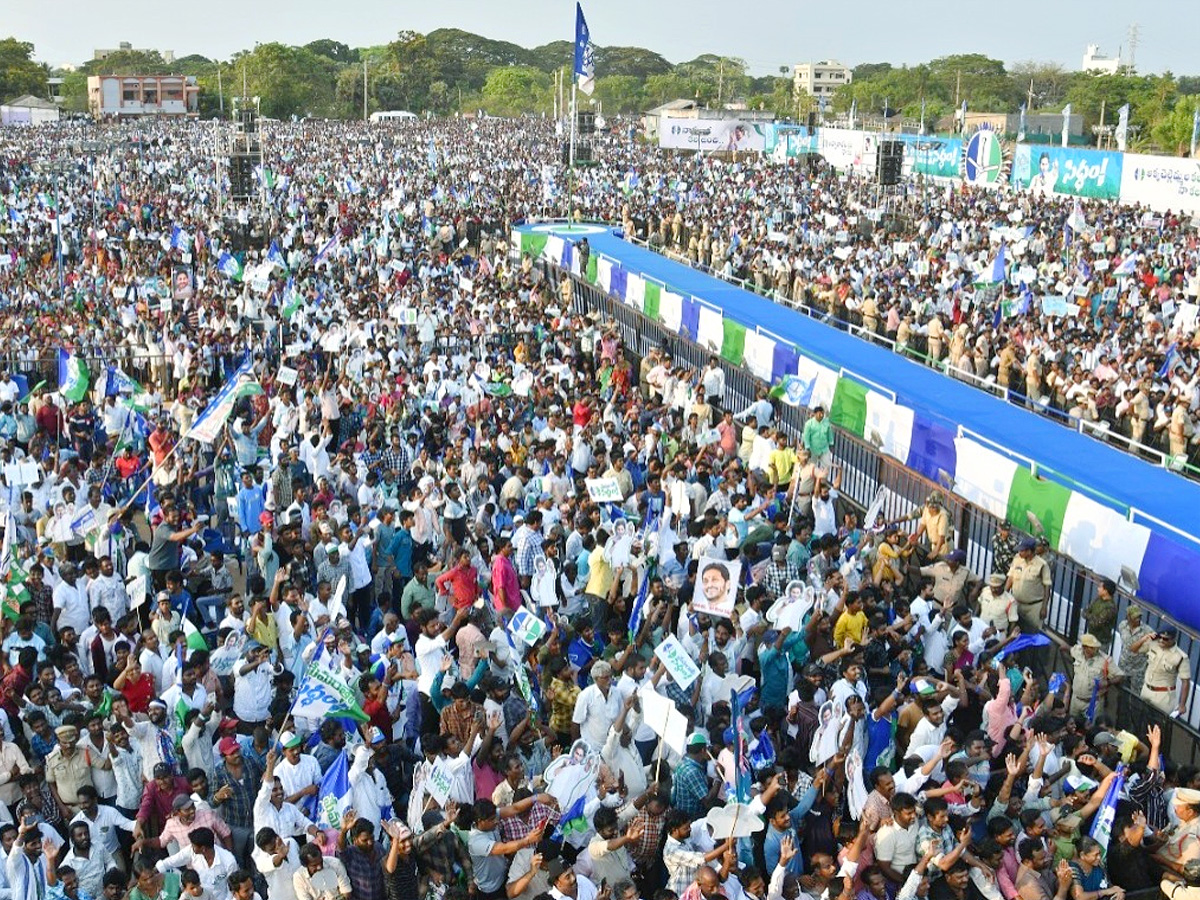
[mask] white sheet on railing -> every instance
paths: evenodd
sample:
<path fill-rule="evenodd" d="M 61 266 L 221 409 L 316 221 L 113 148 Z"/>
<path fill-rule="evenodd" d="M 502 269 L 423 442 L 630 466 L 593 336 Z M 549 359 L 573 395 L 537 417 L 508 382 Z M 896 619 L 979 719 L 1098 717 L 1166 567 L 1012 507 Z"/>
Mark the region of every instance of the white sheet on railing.
<path fill-rule="evenodd" d="M 1116 580 L 1120 578 L 1122 565 L 1128 566 L 1136 573 L 1140 571 L 1150 537 L 1150 530 L 1142 525 L 1130 522 L 1114 510 L 1095 501 L 1075 490 L 1070 497 L 1064 515 L 1058 550 L 1101 575 Z"/>
<path fill-rule="evenodd" d="M 1007 517 L 1009 498 L 1012 484 L 1018 464 L 1010 458 L 995 452 L 967 438 L 955 438 L 956 451 L 955 492 L 968 501 L 1002 519 Z"/>
<path fill-rule="evenodd" d="M 697 342 L 708 351 L 719 354 L 724 340 L 723 317 L 722 313 L 701 303 L 699 310 Z"/>
<path fill-rule="evenodd" d="M 628 273 L 626 285 L 626 302 L 630 305 L 634 307 L 640 312 L 644 310 L 645 292 L 645 281 L 641 276 L 633 273 Z"/>
<path fill-rule="evenodd" d="M 597 283 L 606 294 L 610 293 L 611 289 L 611 276 L 613 264 L 608 259 L 601 257 L 597 263 Z"/>
<path fill-rule="evenodd" d="M 911 445 L 914 417 L 914 413 L 911 409 L 895 403 L 888 397 L 874 390 L 868 390 L 866 397 L 866 418 L 864 436 L 867 440 L 873 442 L 872 435 L 877 432 L 882 441 L 881 450 L 888 455 L 906 463 Z"/>
<path fill-rule="evenodd" d="M 745 364 L 755 376 L 769 384 L 772 380 L 772 372 L 774 359 L 775 341 L 765 335 L 747 330 L 745 337 L 743 356 Z"/>
<path fill-rule="evenodd" d="M 665 326 L 674 333 L 678 333 L 682 325 L 682 297 L 678 294 L 663 289 L 660 295 L 659 313 Z"/>

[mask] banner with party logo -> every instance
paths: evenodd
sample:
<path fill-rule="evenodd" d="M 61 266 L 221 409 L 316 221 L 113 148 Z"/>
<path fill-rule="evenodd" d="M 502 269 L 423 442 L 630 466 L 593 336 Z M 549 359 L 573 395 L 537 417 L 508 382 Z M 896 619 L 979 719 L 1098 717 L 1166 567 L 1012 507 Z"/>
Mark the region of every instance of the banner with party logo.
<path fill-rule="evenodd" d="M 661 116 L 659 130 L 660 147 L 667 149 L 699 150 L 707 152 L 718 151 L 764 151 L 766 144 L 766 123 L 751 123 L 733 119 L 686 119 Z"/>
<path fill-rule="evenodd" d="M 1200 214 L 1200 160 L 1183 158 L 1127 154 L 1120 179 L 1120 201 L 1130 204 L 1142 204 L 1158 212 L 1179 211 L 1195 215 Z"/>
<path fill-rule="evenodd" d="M 963 141 L 959 138 L 946 138 L 928 135 L 897 134 L 890 137 L 904 142 L 905 158 L 905 171 L 911 171 L 912 175 L 939 178 L 960 178 L 963 161 Z"/>

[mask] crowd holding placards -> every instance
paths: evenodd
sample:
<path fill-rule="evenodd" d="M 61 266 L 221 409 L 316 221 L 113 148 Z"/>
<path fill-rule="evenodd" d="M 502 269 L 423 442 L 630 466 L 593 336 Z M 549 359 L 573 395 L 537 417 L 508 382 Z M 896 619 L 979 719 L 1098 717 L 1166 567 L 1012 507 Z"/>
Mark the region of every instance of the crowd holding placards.
<path fill-rule="evenodd" d="M 787 434 L 765 389 L 747 408 L 731 407 L 718 360 L 695 372 L 661 347 L 638 359 L 610 323 L 579 313 L 570 288 L 508 245 L 514 223 L 563 214 L 573 185 L 580 217 L 624 224 L 626 233 L 895 340 L 900 347 L 1025 393 L 1183 456 L 1191 453 L 1197 246 L 1189 222 L 1113 207 L 1083 206 L 1063 247 L 1066 204 L 1032 196 L 912 187 L 902 234 L 866 230 L 866 194 L 832 172 L 776 163 L 665 156 L 619 130 L 598 139 L 602 164 L 566 179 L 549 122 L 450 119 L 386 128 L 315 122 L 269 125 L 259 202 L 229 203 L 215 124 L 156 124 L 104 130 L 72 124 L 0 132 L 0 448 L 4 510 L 3 690 L 0 694 L 0 898 L 455 898 L 932 900 L 1097 900 L 1200 876 L 1200 774 L 1160 757 L 1160 729 L 1124 730 L 1103 711 L 1109 690 L 1124 680 L 1164 714 L 1186 708 L 1191 671 L 1171 632 L 1152 633 L 1134 606 L 1119 625 L 1110 583 L 1090 607 L 1067 674 L 1050 671 L 1042 649 L 1050 579 L 1045 546 L 1003 529 L 993 542 L 993 571 L 969 571 L 938 493 L 903 522 L 860 522 L 843 501 L 828 419 L 816 409 L 799 438 Z M 1031 291 L 1072 293 L 1080 314 L 1050 317 L 1021 290 L 976 284 L 1000 245 Z"/>

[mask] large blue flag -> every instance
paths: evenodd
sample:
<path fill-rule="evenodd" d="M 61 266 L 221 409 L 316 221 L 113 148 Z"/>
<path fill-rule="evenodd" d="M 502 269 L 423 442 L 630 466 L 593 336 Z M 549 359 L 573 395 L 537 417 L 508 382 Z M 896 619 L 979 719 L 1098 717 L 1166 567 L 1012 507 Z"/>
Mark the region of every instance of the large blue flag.
<path fill-rule="evenodd" d="M 1156 377 L 1160 379 L 1168 378 L 1177 361 L 1178 353 L 1177 341 L 1173 343 L 1168 347 L 1164 361 L 1161 367 L 1157 370 Z"/>
<path fill-rule="evenodd" d="M 1012 641 L 996 654 L 997 660 L 1017 652 L 1027 649 L 1045 646 L 1050 643 L 1050 638 L 1043 634 L 1022 634 Z"/>
<path fill-rule="evenodd" d="M 320 828 L 340 828 L 342 816 L 351 805 L 351 787 L 348 776 L 347 751 L 343 748 L 323 777 L 319 791 L 319 799 L 314 820 Z M 311 796 L 304 801 L 312 801 Z"/>
<path fill-rule="evenodd" d="M 589 96 L 593 93 L 595 85 L 594 53 L 590 38 L 590 32 L 583 13 L 581 5 L 577 3 L 576 29 L 574 57 L 574 74 L 578 82 L 578 89 Z"/>
<path fill-rule="evenodd" d="M 734 754 L 735 781 L 732 787 L 735 802 L 748 803 L 750 799 L 751 779 L 752 779 L 751 764 L 746 751 L 746 726 L 744 712 L 739 694 L 734 689 L 731 693 L 731 713 Z"/>
<path fill-rule="evenodd" d="M 558 823 L 551 836 L 551 840 L 560 841 L 574 833 L 584 834 L 589 828 L 584 811 L 586 795 L 581 795 L 563 812 Z"/>
<path fill-rule="evenodd" d="M 749 752 L 749 759 L 752 769 L 758 770 L 774 764 L 776 757 L 775 749 L 765 726 L 758 738 L 757 745 Z"/>

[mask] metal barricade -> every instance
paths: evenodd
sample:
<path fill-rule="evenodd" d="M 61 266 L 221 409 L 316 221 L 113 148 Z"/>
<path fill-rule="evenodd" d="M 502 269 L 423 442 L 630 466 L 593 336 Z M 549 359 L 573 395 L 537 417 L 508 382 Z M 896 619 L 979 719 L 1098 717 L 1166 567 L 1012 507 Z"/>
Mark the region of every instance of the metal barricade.
<path fill-rule="evenodd" d="M 941 491 L 951 521 L 954 546 L 966 551 L 969 569 L 985 579 L 992 569 L 992 542 L 1002 520 L 954 495 L 952 481 L 941 485 L 912 470 L 865 441 L 835 428 L 834 457 L 843 468 L 842 496 L 860 510 L 866 510 L 883 489 L 883 515 L 891 521 L 917 513 L 931 492 Z M 698 371 L 706 367 L 713 352 L 675 334 L 580 277 L 572 274 L 573 308 L 580 313 L 595 312 L 616 322 L 626 349 L 641 358 L 652 348 L 668 346 L 674 359 Z M 1053 552 L 1047 560 L 1052 571 L 1052 590 L 1047 622 L 1052 631 L 1072 645 L 1081 633 L 1082 613 L 1096 597 L 1102 578 L 1070 558 Z M 1194 691 L 1189 697 L 1186 714 L 1178 718 L 1165 717 L 1127 689 L 1109 691 L 1108 709 L 1119 721 L 1141 729 L 1138 737 L 1144 737 L 1144 724 L 1156 720 L 1164 729 L 1164 749 L 1177 748 L 1176 761 L 1200 759 L 1200 703 Z M 759 391 L 770 387 L 747 370 L 720 359 L 726 377 L 725 408 L 741 410 L 754 401 Z M 1145 623 L 1155 629 L 1168 623 L 1180 629 L 1179 646 L 1188 656 L 1192 673 L 1200 671 L 1200 636 L 1143 604 Z M 792 436 L 800 435 L 808 412 L 802 407 L 778 406 L 778 423 Z M 1135 598 L 1118 588 L 1118 623 Z M 543 262 L 548 277 L 556 287 L 566 272 Z M 1115 658 L 1119 653 L 1119 637 L 1109 649 Z M 1015 531 L 1025 523 L 1013 522 Z"/>

